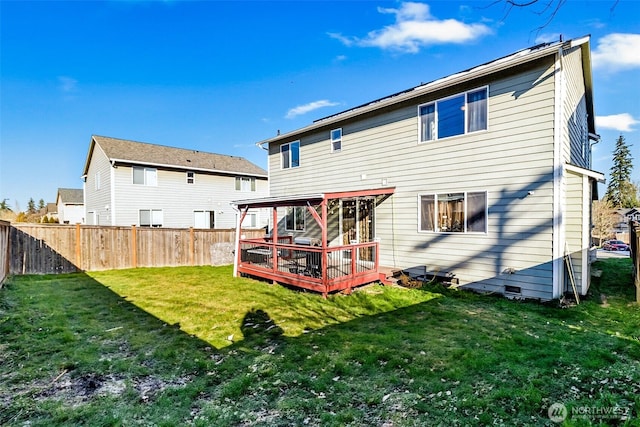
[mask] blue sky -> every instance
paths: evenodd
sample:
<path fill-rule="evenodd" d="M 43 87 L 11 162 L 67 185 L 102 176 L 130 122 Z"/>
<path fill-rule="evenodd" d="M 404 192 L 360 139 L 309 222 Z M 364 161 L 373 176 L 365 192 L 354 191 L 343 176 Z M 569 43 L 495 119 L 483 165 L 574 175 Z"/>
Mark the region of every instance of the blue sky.
<path fill-rule="evenodd" d="M 58 188 L 82 188 L 81 174 L 92 134 L 240 156 L 266 168 L 266 153 L 255 146 L 255 142 L 307 125 L 319 118 L 463 70 L 542 42 L 591 35 L 597 131 L 603 138 L 594 151 L 594 169 L 608 175 L 615 140 L 621 133 L 632 147 L 635 166 L 632 179 L 640 182 L 640 2 L 632 0 L 542 0 L 529 8 L 509 10 L 495 0 L 406 2 L 386 1 L 257 1 L 251 2 L 191 1 L 0 1 L 0 199 L 7 198 L 11 208 L 24 210 L 30 197 L 54 202 Z M 551 14 L 558 1 L 564 2 L 556 14 Z"/>

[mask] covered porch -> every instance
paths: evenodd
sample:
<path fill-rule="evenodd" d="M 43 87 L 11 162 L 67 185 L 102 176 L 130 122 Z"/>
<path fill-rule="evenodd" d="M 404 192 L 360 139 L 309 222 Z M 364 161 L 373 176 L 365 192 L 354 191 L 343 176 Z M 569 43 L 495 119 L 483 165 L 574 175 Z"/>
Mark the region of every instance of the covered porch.
<path fill-rule="evenodd" d="M 234 275 L 248 275 L 318 292 L 325 296 L 334 291 L 344 291 L 348 293 L 355 287 L 384 279 L 385 275 L 379 269 L 379 241 L 375 237 L 375 207 L 394 193 L 394 187 L 364 190 L 313 194 L 234 201 L 239 211 L 237 229 L 242 231 L 242 224 L 250 209 L 268 208 L 271 215 L 270 233 L 261 238 L 246 238 L 237 232 Z"/>

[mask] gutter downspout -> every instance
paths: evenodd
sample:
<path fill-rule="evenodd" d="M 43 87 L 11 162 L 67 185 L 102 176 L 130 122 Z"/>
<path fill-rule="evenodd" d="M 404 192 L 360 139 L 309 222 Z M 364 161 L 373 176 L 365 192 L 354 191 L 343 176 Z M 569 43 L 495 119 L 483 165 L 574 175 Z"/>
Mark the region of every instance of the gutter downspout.
<path fill-rule="evenodd" d="M 589 163 L 588 168 L 592 170 L 592 154 L 593 146 L 597 144 L 601 141 L 601 136 L 597 134 L 589 133 L 588 136 L 589 141 L 590 139 L 589 146 Z"/>
<path fill-rule="evenodd" d="M 564 181 L 564 172 L 563 163 L 561 157 L 563 153 L 562 147 L 564 127 L 563 122 L 564 113 L 563 108 L 565 100 L 565 86 L 563 64 L 563 50 L 562 46 L 558 49 L 557 58 L 555 65 L 555 93 L 554 134 L 553 187 L 553 214 L 552 249 L 552 298 L 558 298 L 562 296 L 564 283 L 564 246 L 565 241 L 564 234 L 564 214 L 563 203 Z"/>
<path fill-rule="evenodd" d="M 116 215 L 115 192 L 115 170 L 117 167 L 115 163 L 115 160 L 111 160 L 110 179 L 110 201 L 111 223 L 112 227 L 117 225 L 116 220 Z"/>
<path fill-rule="evenodd" d="M 238 277 L 238 258 L 240 251 L 239 244 L 240 240 L 241 226 L 242 218 L 240 209 L 237 207 L 233 207 L 233 209 L 236 213 L 236 229 L 234 243 L 234 260 L 233 273 L 233 277 Z"/>

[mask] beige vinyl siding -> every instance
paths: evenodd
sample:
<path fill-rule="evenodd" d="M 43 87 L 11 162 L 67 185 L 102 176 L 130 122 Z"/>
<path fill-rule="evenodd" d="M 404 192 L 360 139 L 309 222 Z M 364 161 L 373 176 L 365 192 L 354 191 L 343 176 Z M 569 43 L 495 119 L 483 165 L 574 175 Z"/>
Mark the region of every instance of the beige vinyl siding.
<path fill-rule="evenodd" d="M 588 247 L 584 247 L 582 236 L 586 218 L 583 209 L 583 198 L 588 196 L 583 193 L 583 176 L 568 171 L 567 176 L 567 185 L 566 212 L 565 216 L 566 226 L 565 230 L 566 236 L 567 247 L 571 255 L 576 284 L 580 293 L 586 293 L 586 288 L 582 292 L 583 284 L 583 257 L 587 256 Z M 566 289 L 571 290 L 571 284 L 567 280 Z"/>
<path fill-rule="evenodd" d="M 414 103 L 356 121 L 329 125 L 327 129 L 301 137 L 300 168 L 281 170 L 278 145 L 270 146 L 271 196 L 353 190 L 390 186 L 396 187 L 395 194 L 376 208 L 376 236 L 381 239 L 381 265 L 403 268 L 426 265 L 431 269 L 455 272 L 462 283 L 481 289 L 503 291 L 505 285 L 522 287 L 522 296 L 548 299 L 552 297 L 552 253 L 553 195 L 554 67 L 549 59 L 544 65 L 489 83 L 488 130 L 424 143 L 418 143 L 418 105 L 435 99 L 421 99 Z M 453 193 L 451 192 L 487 191 L 489 211 L 487 234 L 440 234 L 418 232 L 418 194 Z M 330 153 L 330 128 L 343 128 L 342 149 L 339 153 Z M 504 274 L 507 268 L 515 268 L 516 274 Z M 463 89 L 482 87 L 485 83 Z"/>
<path fill-rule="evenodd" d="M 100 147 L 96 143 L 94 150 L 91 163 L 87 171 L 85 186 L 85 220 L 86 224 L 97 225 L 113 225 L 111 221 L 111 165 L 109 160 Z M 95 190 L 96 172 L 100 174 L 100 190 Z M 93 215 L 89 215 L 88 212 L 95 212 L 98 218 L 99 224 L 93 224 Z"/>
<path fill-rule="evenodd" d="M 266 179 L 256 179 L 256 192 L 243 192 L 235 190 L 235 176 L 228 176 L 209 174 L 196 171 L 194 184 L 187 184 L 186 171 L 157 169 L 157 186 L 150 186 L 133 184 L 132 175 L 132 166 L 119 166 L 116 170 L 116 200 L 118 225 L 139 225 L 139 209 L 161 209 L 163 213 L 163 227 L 185 228 L 194 226 L 194 211 L 215 211 L 215 228 L 236 228 L 236 211 L 230 206 L 230 201 L 244 198 L 265 197 L 268 193 L 268 185 Z M 267 218 L 259 218 L 259 225 L 265 225 Z"/>
<path fill-rule="evenodd" d="M 563 135 L 563 162 L 567 162 L 585 168 L 589 168 L 587 112 L 586 110 L 585 87 L 584 79 L 582 71 L 582 53 L 580 47 L 576 47 L 565 52 L 563 59 L 564 74 L 566 81 L 566 88 L 565 101 L 563 107 L 564 120 L 567 126 Z M 585 151 L 585 143 L 587 146 Z"/>

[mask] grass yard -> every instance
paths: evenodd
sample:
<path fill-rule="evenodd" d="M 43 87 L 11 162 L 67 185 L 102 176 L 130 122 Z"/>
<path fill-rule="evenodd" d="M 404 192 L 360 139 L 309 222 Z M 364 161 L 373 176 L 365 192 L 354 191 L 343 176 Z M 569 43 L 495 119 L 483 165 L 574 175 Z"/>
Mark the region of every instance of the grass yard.
<path fill-rule="evenodd" d="M 578 306 L 563 309 L 554 304 L 515 301 L 439 288 L 410 289 L 376 286 L 363 287 L 349 296 L 333 295 L 324 301 L 321 296 L 231 276 L 231 267 L 206 267 L 138 269 L 55 276 L 14 276 L 0 292 L 0 425 L 101 425 L 294 426 L 557 425 L 549 418 L 548 407 L 562 403 L 567 410 L 564 425 L 640 425 L 640 307 L 634 303 L 630 259 L 611 259 L 595 264 L 604 274 L 594 280 L 590 297 Z"/>

